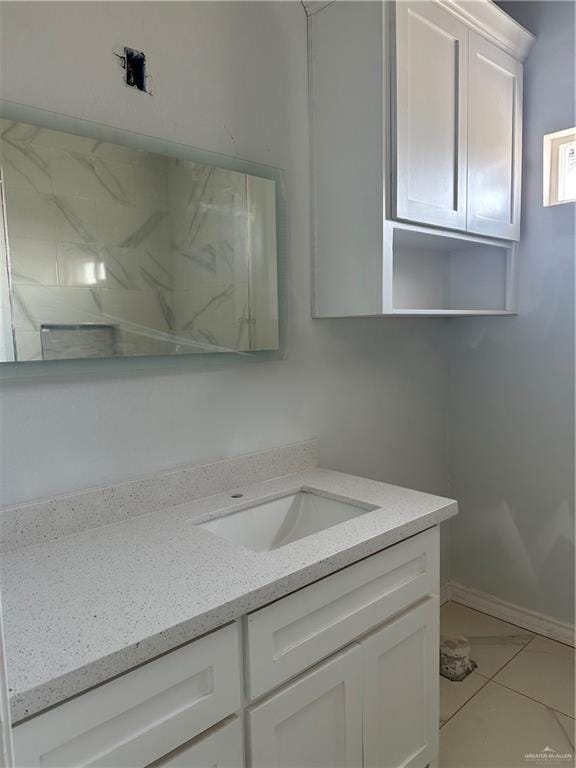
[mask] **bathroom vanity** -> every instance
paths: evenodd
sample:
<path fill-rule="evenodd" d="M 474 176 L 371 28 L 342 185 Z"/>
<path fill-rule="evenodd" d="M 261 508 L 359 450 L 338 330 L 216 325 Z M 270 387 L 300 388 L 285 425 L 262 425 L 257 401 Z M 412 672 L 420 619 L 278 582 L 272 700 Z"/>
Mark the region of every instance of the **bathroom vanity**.
<path fill-rule="evenodd" d="M 148 496 L 157 491 L 151 478 L 48 502 L 64 528 L 72 522 L 72 508 L 84 519 L 84 529 L 59 535 L 52 529 L 38 532 L 39 540 L 18 549 L 9 544 L 3 558 L 8 660 L 16 766 L 218 766 L 224 768 L 290 766 L 433 766 L 438 750 L 438 701 L 439 523 L 457 513 L 452 500 L 316 468 L 314 450 L 306 443 L 287 465 L 284 458 L 272 468 L 266 453 L 156 477 L 168 498 L 224 483 L 226 490 L 143 515 L 142 483 L 148 483 Z M 124 522 L 103 526 L 97 505 L 122 504 Z M 38 504 L 3 513 L 11 521 L 43 517 Z M 257 480 L 241 487 L 239 476 Z M 290 474 L 265 477 L 285 468 Z"/>

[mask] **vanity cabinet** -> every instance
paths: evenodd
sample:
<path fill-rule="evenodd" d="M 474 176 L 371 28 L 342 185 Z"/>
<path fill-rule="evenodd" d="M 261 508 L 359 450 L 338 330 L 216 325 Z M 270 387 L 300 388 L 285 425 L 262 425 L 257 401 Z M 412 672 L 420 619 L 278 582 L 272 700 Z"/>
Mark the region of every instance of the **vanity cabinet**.
<path fill-rule="evenodd" d="M 204 768 L 401 768 L 424 768 L 435 761 L 438 752 L 439 534 L 435 526 L 300 589 L 225 626 L 13 727 L 17 768 Z"/>
<path fill-rule="evenodd" d="M 400 315 L 456 316 L 461 315 L 512 314 L 516 312 L 515 290 L 520 219 L 522 140 L 522 65 L 534 38 L 491 1 L 408 0 L 376 3 L 335 0 L 308 16 L 310 111 L 312 146 L 312 213 L 314 276 L 313 317 Z M 481 273 L 481 292 L 465 288 L 476 283 Z M 489 267 L 480 263 L 483 253 L 488 255 Z M 466 254 L 462 260 L 452 257 L 461 251 Z"/>
<path fill-rule="evenodd" d="M 307 768 L 312 765 L 321 768 L 413 768 L 429 765 L 438 752 L 438 617 L 438 598 L 429 598 L 426 602 L 408 612 L 286 686 L 247 712 L 253 768 Z"/>

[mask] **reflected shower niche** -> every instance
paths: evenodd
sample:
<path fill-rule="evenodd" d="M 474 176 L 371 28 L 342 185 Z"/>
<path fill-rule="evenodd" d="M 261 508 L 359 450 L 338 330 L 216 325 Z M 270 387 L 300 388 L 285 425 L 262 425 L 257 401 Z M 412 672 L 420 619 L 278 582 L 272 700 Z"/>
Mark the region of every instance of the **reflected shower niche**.
<path fill-rule="evenodd" d="M 0 125 L 2 210 L 0 303 L 1 321 L 0 358 L 1 362 L 212 353 L 247 353 L 279 349 L 277 209 L 279 170 L 203 152 L 186 146 L 73 120 L 70 132 L 8 119 L 4 113 Z"/>

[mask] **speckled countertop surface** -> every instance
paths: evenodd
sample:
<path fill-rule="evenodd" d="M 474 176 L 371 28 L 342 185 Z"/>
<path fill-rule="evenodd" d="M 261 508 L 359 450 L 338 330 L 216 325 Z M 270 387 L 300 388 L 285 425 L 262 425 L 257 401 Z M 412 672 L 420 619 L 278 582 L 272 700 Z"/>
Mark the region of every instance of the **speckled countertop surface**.
<path fill-rule="evenodd" d="M 324 576 L 455 515 L 458 507 L 452 500 L 331 471 L 313 469 L 258 483 L 241 489 L 242 499 L 233 499 L 229 491 L 163 510 L 5 553 L 2 558 L 2 586 L 9 684 L 13 721 L 21 720 Z M 193 524 L 299 489 L 303 486 L 379 507 L 373 511 L 270 552 L 252 552 Z"/>

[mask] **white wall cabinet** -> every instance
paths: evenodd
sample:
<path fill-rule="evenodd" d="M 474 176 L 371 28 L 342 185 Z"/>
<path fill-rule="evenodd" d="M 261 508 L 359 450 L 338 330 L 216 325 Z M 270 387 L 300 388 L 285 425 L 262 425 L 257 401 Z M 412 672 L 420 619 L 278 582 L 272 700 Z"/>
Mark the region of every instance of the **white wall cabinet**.
<path fill-rule="evenodd" d="M 375 3 L 334 0 L 308 17 L 310 104 L 312 147 L 312 209 L 314 272 L 313 317 L 400 315 L 456 316 L 460 315 L 515 314 L 517 251 L 520 229 L 522 110 L 522 65 L 534 38 L 490 0 L 409 0 Z M 412 238 L 410 258 L 406 256 L 405 237 L 397 232 L 418 231 L 418 245 Z M 438 232 L 445 236 L 446 253 L 438 253 Z M 452 273 L 457 273 L 458 291 L 450 287 Z M 486 249 L 468 247 L 484 238 Z M 481 292 L 472 287 L 481 273 Z M 458 252 L 466 252 L 466 258 L 452 258 Z M 429 251 L 439 256 L 427 261 Z M 466 272 L 470 288 L 464 291 Z M 477 263 L 486 254 L 487 264 Z"/>
<path fill-rule="evenodd" d="M 466 229 L 467 210 L 466 201 L 468 52 L 468 27 L 436 2 L 398 2 L 395 13 L 396 73 L 395 146 L 396 216 L 401 219 L 453 229 Z"/>
<path fill-rule="evenodd" d="M 395 214 L 398 219 L 517 241 L 520 236 L 521 153 L 522 143 L 522 63 L 473 30 L 437 3 L 430 0 L 426 2 L 398 2 L 395 10 L 396 74 L 395 134 L 396 162 L 394 176 L 396 192 Z"/>
<path fill-rule="evenodd" d="M 439 532 L 436 526 L 362 560 L 258 610 L 251 614 L 13 727 L 16 768 L 245 768 L 423 768 L 437 760 L 438 694 Z"/>
<path fill-rule="evenodd" d="M 469 124 L 467 230 L 474 233 L 516 240 L 520 239 L 521 171 L 522 145 L 522 91 L 523 69 L 521 63 L 478 34 L 471 32 L 469 38 L 468 118 Z"/>

